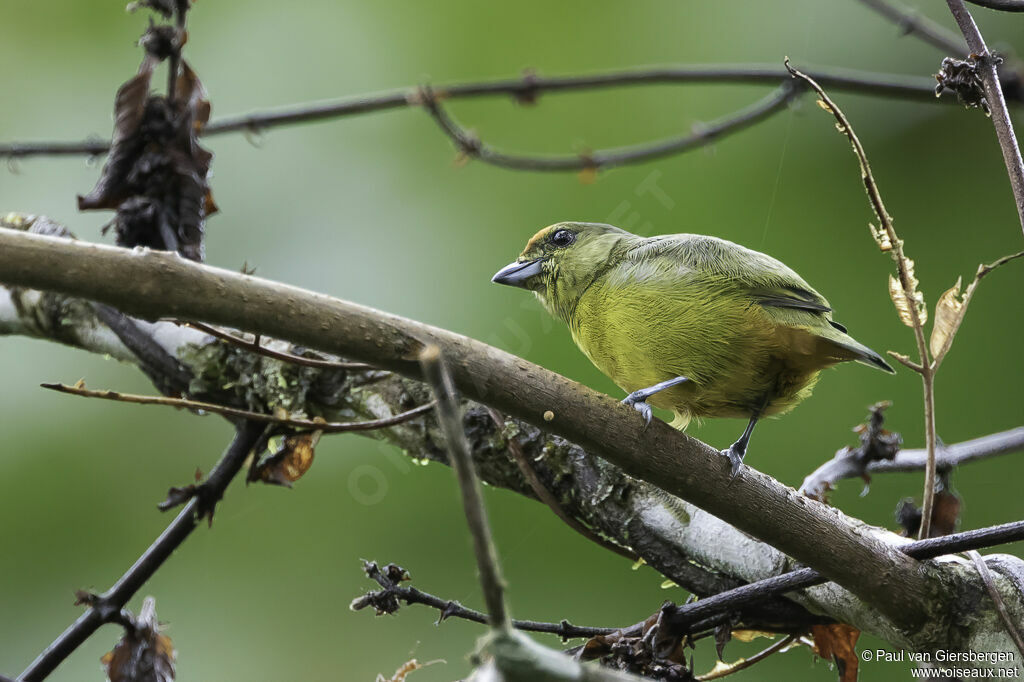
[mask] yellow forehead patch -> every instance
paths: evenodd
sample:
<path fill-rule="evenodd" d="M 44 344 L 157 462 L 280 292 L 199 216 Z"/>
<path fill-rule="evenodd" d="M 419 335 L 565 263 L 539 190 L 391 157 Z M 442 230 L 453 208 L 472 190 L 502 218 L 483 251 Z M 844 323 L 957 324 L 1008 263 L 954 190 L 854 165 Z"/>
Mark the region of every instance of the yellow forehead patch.
<path fill-rule="evenodd" d="M 547 237 L 556 226 L 552 225 L 543 228 L 536 233 L 528 242 L 524 250 L 524 253 L 528 252 L 535 247 Z"/>

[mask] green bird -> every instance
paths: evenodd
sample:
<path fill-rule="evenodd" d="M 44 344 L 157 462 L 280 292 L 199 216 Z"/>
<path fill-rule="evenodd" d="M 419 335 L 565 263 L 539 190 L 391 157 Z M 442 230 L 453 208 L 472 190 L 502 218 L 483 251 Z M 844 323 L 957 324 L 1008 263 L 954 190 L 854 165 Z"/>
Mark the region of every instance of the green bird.
<path fill-rule="evenodd" d="M 607 224 L 564 222 L 545 227 L 531 238 L 517 260 L 496 273 L 491 281 L 533 291 L 547 310 L 568 325 L 575 343 L 594 364 L 629 395 L 622 402 L 635 408 L 649 424 L 652 405 L 674 412 L 673 426 L 681 430 L 695 417 L 745 417 L 750 421 L 740 438 L 722 453 L 731 461 L 733 477 L 740 469 L 755 423 L 762 417 L 787 413 L 810 394 L 821 370 L 844 361 L 855 361 L 893 373 L 892 367 L 877 353 L 848 336 L 846 328 L 833 320 L 829 302 L 790 268 L 774 258 L 720 238 L 694 234 L 676 234 L 644 238 Z"/>

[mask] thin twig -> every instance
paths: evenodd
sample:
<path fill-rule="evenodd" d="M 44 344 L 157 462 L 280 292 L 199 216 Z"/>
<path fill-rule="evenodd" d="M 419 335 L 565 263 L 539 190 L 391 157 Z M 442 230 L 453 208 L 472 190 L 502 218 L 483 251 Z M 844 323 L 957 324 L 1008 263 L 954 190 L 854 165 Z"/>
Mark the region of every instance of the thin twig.
<path fill-rule="evenodd" d="M 961 37 L 950 31 L 943 26 L 914 10 L 907 9 L 887 0 L 858 0 L 864 5 L 868 7 L 897 24 L 904 34 L 912 35 L 948 54 L 963 54 L 966 45 Z"/>
<path fill-rule="evenodd" d="M 827 578 L 814 569 L 802 568 L 703 598 L 693 603 L 666 607 L 663 611 L 663 623 L 677 630 L 685 631 L 696 623 L 727 615 L 732 611 L 770 597 L 828 582 Z M 900 551 L 913 558 L 921 560 L 964 551 L 983 548 L 1024 539 L 1024 520 L 990 527 L 915 541 L 898 547 Z"/>
<path fill-rule="evenodd" d="M 1021 226 L 1024 231 L 1024 163 L 1007 107 L 998 73 L 998 66 L 1001 60 L 990 53 L 982 35 L 969 11 L 962 0 L 947 0 L 947 4 L 967 42 L 970 51 L 975 57 L 984 88 L 987 105 L 1002 153 L 1015 200 Z"/>
<path fill-rule="evenodd" d="M 454 600 L 447 600 L 422 591 L 414 587 L 400 585 L 388 576 L 390 565 L 382 571 L 375 562 L 365 562 L 364 569 L 368 577 L 379 583 L 384 589 L 370 592 L 357 598 L 349 605 L 354 612 L 372 606 L 380 613 L 392 613 L 395 604 L 382 608 L 389 600 L 398 599 L 410 605 L 419 604 L 434 608 L 440 612 L 438 623 L 452 617 L 487 625 L 489 621 L 488 615 L 466 607 Z M 564 640 L 608 634 L 616 631 L 620 628 L 610 628 L 578 626 L 563 620 L 558 623 L 512 619 L 511 624 L 514 629 L 556 635 Z M 396 567 L 398 573 L 404 574 L 403 579 L 408 579 L 408 574 L 402 569 Z"/>
<path fill-rule="evenodd" d="M 1024 0 L 966 0 L 972 4 L 995 10 L 1009 12 L 1024 12 Z"/>
<path fill-rule="evenodd" d="M 175 41 L 168 60 L 167 100 L 173 105 L 176 93 L 176 85 L 182 60 L 181 51 L 185 41 L 187 13 L 190 7 L 190 0 L 174 0 L 174 8 L 176 31 Z"/>
<path fill-rule="evenodd" d="M 375 430 L 400 424 L 420 416 L 432 409 L 436 403 L 431 402 L 389 417 L 373 420 L 354 422 L 328 422 L 321 419 L 306 419 L 287 417 L 280 417 L 270 414 L 255 412 L 218 404 L 182 398 L 129 394 L 106 390 L 92 390 L 80 385 L 68 385 L 56 383 L 43 383 L 40 387 L 77 396 L 146 405 L 158 405 L 219 414 L 226 417 L 268 423 L 291 428 L 321 432 L 325 434 Z"/>
<path fill-rule="evenodd" d="M 205 506 L 216 503 L 223 495 L 224 491 L 262 436 L 266 425 L 243 421 L 237 428 L 234 438 L 204 484 L 204 494 L 189 501 L 182 510 L 164 531 L 107 592 L 90 598 L 90 608 L 84 613 L 35 659 L 19 676 L 19 682 L 37 682 L 44 679 L 64 660 L 102 625 L 108 622 L 119 622 L 121 610 L 132 597 L 166 561 L 198 525 L 199 516 Z"/>
<path fill-rule="evenodd" d="M 801 491 L 825 491 L 838 481 L 870 474 L 920 471 L 927 467 L 927 449 L 901 450 L 893 460 L 873 460 L 866 466 L 844 448 L 837 452 L 836 457 L 824 463 L 806 477 L 800 488 Z M 1024 451 L 1024 426 L 1013 429 L 946 446 L 936 452 L 936 468 L 938 472 L 946 472 L 960 465 L 1006 454 Z"/>
<path fill-rule="evenodd" d="M 734 663 L 715 669 L 708 673 L 702 675 L 698 675 L 695 679 L 701 682 L 717 679 L 730 675 L 752 666 L 777 652 L 782 650 L 799 638 L 795 635 L 789 635 L 759 652 L 747 658 L 740 659 Z"/>
<path fill-rule="evenodd" d="M 775 84 L 786 78 L 787 72 L 775 65 L 710 65 L 667 67 L 648 67 L 579 76 L 544 77 L 530 73 L 521 78 L 438 86 L 435 90 L 436 97 L 450 100 L 500 96 L 510 96 L 522 102 L 532 102 L 540 93 L 569 92 L 632 86 L 709 83 Z M 277 127 L 327 120 L 419 105 L 419 88 L 408 88 L 377 95 L 363 95 L 322 103 L 305 103 L 278 110 L 257 112 L 219 119 L 203 127 L 199 134 L 206 136 L 240 132 L 255 132 Z M 817 81 L 833 89 L 875 96 L 900 98 L 932 103 L 945 101 L 934 98 L 934 81 L 928 78 L 824 68 L 808 71 Z M 101 155 L 109 150 L 109 141 L 87 140 L 75 142 L 13 143 L 0 145 L 0 158 L 23 158 L 45 155 Z"/>
<path fill-rule="evenodd" d="M 1015 644 L 1020 654 L 1024 656 L 1024 638 L 1017 623 L 1014 622 L 1007 610 L 1003 599 L 996 586 L 992 575 L 982 556 L 976 550 L 969 550 L 966 555 L 973 561 L 984 584 L 1008 633 Z"/>
<path fill-rule="evenodd" d="M 204 323 L 191 321 L 175 321 L 176 323 L 191 327 L 232 344 L 258 354 L 287 363 L 324 369 L 355 370 L 373 369 L 370 364 L 355 362 L 333 361 L 306 357 L 271 349 L 261 345 L 259 336 L 251 341 Z"/>
<path fill-rule="evenodd" d="M 849 140 L 860 165 L 861 177 L 871 205 L 880 224 L 879 231 L 871 228 L 876 242 L 883 251 L 889 251 L 897 267 L 900 291 L 893 299 L 904 322 L 912 327 L 920 361 L 917 366 L 909 365 L 921 375 L 923 389 L 926 444 L 928 460 L 925 472 L 920 539 L 929 537 L 936 476 L 935 463 L 936 432 L 935 427 L 934 372 L 924 334 L 922 314 L 923 302 L 918 299 L 917 282 L 913 269 L 913 263 L 904 253 L 902 240 L 896 234 L 891 218 L 886 209 L 869 164 L 865 150 L 845 114 L 812 78 L 790 67 L 788 57 L 784 63 L 792 74 L 808 83 L 819 96 L 823 107 L 836 119 L 838 128 Z M 897 297 L 902 296 L 902 305 Z"/>
<path fill-rule="evenodd" d="M 426 87 L 421 90 L 421 101 L 440 128 L 452 141 L 461 154 L 488 164 L 508 169 L 546 172 L 595 170 L 642 162 L 676 154 L 707 145 L 722 137 L 752 126 L 781 110 L 800 92 L 789 83 L 785 83 L 764 98 L 730 115 L 699 127 L 690 135 L 660 141 L 652 143 L 565 156 L 541 156 L 510 154 L 492 148 L 465 130 L 450 117 L 440 103 L 438 95 Z"/>
<path fill-rule="evenodd" d="M 637 561 L 640 557 L 629 549 L 607 539 L 597 533 L 566 513 L 554 495 L 546 488 L 534 469 L 530 461 L 514 437 L 506 437 L 506 446 L 524 477 L 538 499 L 550 508 L 555 515 L 567 525 L 581 535 L 607 550 L 632 561 Z M 500 432 L 505 426 L 505 421 L 501 414 L 495 409 L 488 407 L 488 412 L 492 420 Z"/>
<path fill-rule="evenodd" d="M 504 584 L 483 501 L 481 484 L 476 474 L 459 412 L 459 406 L 453 382 L 437 346 L 428 346 L 421 352 L 419 357 L 425 380 L 432 387 L 437 405 L 437 416 L 443 430 L 452 466 L 459 484 L 464 512 L 471 533 L 482 588 L 491 626 L 496 630 L 502 631 L 510 628 L 510 619 L 504 600 Z"/>

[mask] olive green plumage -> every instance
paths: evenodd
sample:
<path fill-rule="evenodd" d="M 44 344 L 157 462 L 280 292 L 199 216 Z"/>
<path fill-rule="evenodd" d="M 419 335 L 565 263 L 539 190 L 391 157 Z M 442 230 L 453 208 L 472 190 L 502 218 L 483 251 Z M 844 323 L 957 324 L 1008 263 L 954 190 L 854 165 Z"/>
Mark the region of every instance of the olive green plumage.
<path fill-rule="evenodd" d="M 789 267 L 773 258 L 722 239 L 690 233 L 643 238 L 609 225 L 586 223 L 560 223 L 541 230 L 531 239 L 516 263 L 503 270 L 494 280 L 532 289 L 551 313 L 566 322 L 577 345 L 600 370 L 629 393 L 681 375 L 690 380 L 650 396 L 650 404 L 675 412 L 674 427 L 683 428 L 694 417 L 754 417 L 786 413 L 809 395 L 821 369 L 850 360 L 893 371 L 878 354 L 853 339 L 833 320 L 829 303 Z M 517 271 L 501 279 L 502 272 Z"/>

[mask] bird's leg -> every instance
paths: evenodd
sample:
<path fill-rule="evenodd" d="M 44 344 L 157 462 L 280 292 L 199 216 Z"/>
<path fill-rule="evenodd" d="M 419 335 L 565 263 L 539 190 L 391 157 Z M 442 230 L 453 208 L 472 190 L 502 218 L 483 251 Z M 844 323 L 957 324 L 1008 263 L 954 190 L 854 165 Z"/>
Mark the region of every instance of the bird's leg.
<path fill-rule="evenodd" d="M 631 393 L 624 399 L 621 402 L 632 407 L 642 415 L 646 424 L 650 424 L 652 417 L 652 408 L 645 402 L 648 398 L 657 393 L 664 390 L 683 383 L 690 380 L 686 377 L 680 376 L 675 378 L 663 381 L 650 387 L 638 390 Z"/>
<path fill-rule="evenodd" d="M 767 405 L 768 401 L 766 398 L 758 408 L 754 410 L 746 428 L 741 436 L 727 449 L 720 452 L 727 457 L 731 463 L 731 476 L 733 479 L 737 475 L 745 455 L 753 429 L 763 411 Z"/>

